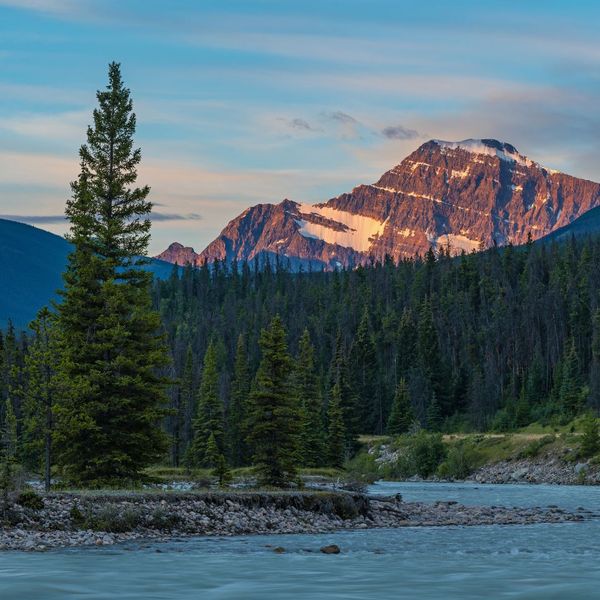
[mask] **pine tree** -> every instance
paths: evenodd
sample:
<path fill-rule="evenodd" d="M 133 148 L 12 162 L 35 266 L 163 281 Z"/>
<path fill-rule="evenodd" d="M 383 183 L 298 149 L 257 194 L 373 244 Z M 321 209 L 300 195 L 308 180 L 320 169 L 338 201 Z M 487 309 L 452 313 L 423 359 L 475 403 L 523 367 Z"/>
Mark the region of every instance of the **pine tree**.
<path fill-rule="evenodd" d="M 222 455 L 217 444 L 215 436 L 212 431 L 206 443 L 206 448 L 203 463 L 208 467 L 212 468 L 216 467 L 220 457 Z"/>
<path fill-rule="evenodd" d="M 398 435 L 408 432 L 414 421 L 415 417 L 410 401 L 408 389 L 405 379 L 401 379 L 396 389 L 391 411 L 387 423 L 387 434 Z"/>
<path fill-rule="evenodd" d="M 589 392 L 588 403 L 596 415 L 600 415 L 600 309 L 598 309 L 593 316 L 592 325 L 592 334 L 591 351 L 592 355 L 590 368 L 589 383 Z"/>
<path fill-rule="evenodd" d="M 560 385 L 558 392 L 558 399 L 561 410 L 565 417 L 570 418 L 574 417 L 580 410 L 583 402 L 582 387 L 580 377 L 579 359 L 578 358 L 574 340 L 572 338 L 563 361 Z"/>
<path fill-rule="evenodd" d="M 279 316 L 275 316 L 267 329 L 261 330 L 260 345 L 262 357 L 251 394 L 251 405 L 249 417 L 249 432 L 248 440 L 254 452 L 254 463 L 261 483 L 279 488 L 295 480 L 298 462 L 299 417 L 290 379 L 291 361 L 287 348 L 286 335 L 282 320 Z"/>
<path fill-rule="evenodd" d="M 249 450 L 246 442 L 248 410 L 250 389 L 250 380 L 248 360 L 246 349 L 246 344 L 244 336 L 240 335 L 237 342 L 236 351 L 228 412 L 228 439 L 229 455 L 234 466 L 243 466 L 249 463 Z"/>
<path fill-rule="evenodd" d="M 436 395 L 441 417 L 449 416 L 453 409 L 448 404 L 448 391 L 449 380 L 442 359 L 438 334 L 434 324 L 433 317 L 432 305 L 430 300 L 424 300 L 420 309 L 417 336 L 417 355 L 418 363 Z"/>
<path fill-rule="evenodd" d="M 14 462 L 17 460 L 18 446 L 18 427 L 17 418 L 13 407 L 13 403 L 10 397 L 6 399 L 5 410 L 4 444 L 5 452 L 10 462 Z"/>
<path fill-rule="evenodd" d="M 110 63 L 108 88 L 97 93 L 99 106 L 93 113 L 94 124 L 87 130 L 87 143 L 80 148 L 80 175 L 72 185 L 72 197 L 67 204 L 66 213 L 71 225 L 69 238 L 75 247 L 68 260 L 61 303 L 57 306 L 61 335 L 66 342 L 60 373 L 69 384 L 69 391 L 57 406 L 57 458 L 70 481 L 85 485 L 94 485 L 121 480 L 140 480 L 144 468 L 164 455 L 167 439 L 157 425 L 165 414 L 167 380 L 158 373 L 168 362 L 158 314 L 152 310 L 150 294 L 152 275 L 142 267 L 149 239 L 151 203 L 147 201 L 149 187 L 134 187 L 142 152 L 133 149 L 133 136 L 136 126 L 129 90 L 124 87 L 118 63 Z"/>
<path fill-rule="evenodd" d="M 55 321 L 55 316 L 45 306 L 39 312 L 36 319 L 29 325 L 34 334 L 26 359 L 27 384 L 25 411 L 26 415 L 24 452 L 36 466 L 43 464 L 44 479 L 46 492 L 50 489 L 53 459 L 52 446 L 52 438 L 54 430 L 54 409 L 65 386 L 60 377 L 60 358 L 62 350 Z"/>
<path fill-rule="evenodd" d="M 383 429 L 381 401 L 378 384 L 377 354 L 374 341 L 370 328 L 368 308 L 365 308 L 351 348 L 350 357 L 353 390 L 357 397 L 361 423 L 365 431 L 376 431 L 380 433 Z"/>
<path fill-rule="evenodd" d="M 344 423 L 343 412 L 341 404 L 341 391 L 339 385 L 335 384 L 332 390 L 328 408 L 328 454 L 329 465 L 338 468 L 343 468 L 347 453 L 346 450 L 346 435 Z"/>
<path fill-rule="evenodd" d="M 219 377 L 215 344 L 211 341 L 205 353 L 201 384 L 199 389 L 197 414 L 193 424 L 194 431 L 192 444 L 190 450 L 192 464 L 198 466 L 206 464 L 209 438 L 214 438 L 217 449 L 220 454 L 223 450 L 224 436 L 224 419 L 223 406 L 219 396 Z"/>
<path fill-rule="evenodd" d="M 179 466 L 188 449 L 188 446 L 192 438 L 192 427 L 193 413 L 195 406 L 193 359 L 193 353 L 190 343 L 187 349 L 185 362 L 183 372 L 177 394 L 174 409 L 172 435 L 172 462 L 174 466 Z"/>
<path fill-rule="evenodd" d="M 338 331 L 335 347 L 335 351 L 330 370 L 330 391 L 337 385 L 339 389 L 340 397 L 340 402 L 344 423 L 344 428 L 346 439 L 346 447 L 351 455 L 358 449 L 358 437 L 360 433 L 361 425 L 358 406 L 358 400 L 351 387 L 348 363 L 340 331 Z"/>
<path fill-rule="evenodd" d="M 226 487 L 232 480 L 232 475 L 227 462 L 223 454 L 219 454 L 216 460 L 216 464 L 213 470 L 212 474 L 218 478 L 218 483 L 221 488 Z"/>
<path fill-rule="evenodd" d="M 301 460 L 303 465 L 309 467 L 317 467 L 323 464 L 325 457 L 323 420 L 322 416 L 323 406 L 315 370 L 314 357 L 314 348 L 311 343 L 309 332 L 305 329 L 299 343 L 299 351 L 295 373 L 295 386 L 301 413 Z"/>
<path fill-rule="evenodd" d="M 441 428 L 442 422 L 442 416 L 439 403 L 436 394 L 433 390 L 427 409 L 426 419 L 427 423 L 427 428 L 431 431 L 435 432 L 439 432 Z"/>

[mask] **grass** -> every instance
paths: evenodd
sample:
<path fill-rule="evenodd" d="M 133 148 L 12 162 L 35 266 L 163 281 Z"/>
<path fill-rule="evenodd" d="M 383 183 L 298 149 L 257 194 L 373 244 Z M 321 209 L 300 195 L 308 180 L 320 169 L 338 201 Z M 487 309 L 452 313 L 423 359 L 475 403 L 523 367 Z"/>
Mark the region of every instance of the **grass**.
<path fill-rule="evenodd" d="M 501 433 L 452 433 L 443 435 L 442 439 L 450 455 L 461 457 L 459 449 L 466 446 L 472 451 L 469 456 L 472 468 L 503 461 L 542 458 L 546 456 L 557 456 L 566 462 L 572 462 L 578 459 L 584 422 L 584 417 L 579 417 L 562 426 L 549 426 L 535 423 L 513 432 Z M 366 480 L 394 476 L 395 470 L 393 465 L 383 466 L 375 462 L 373 454 L 368 454 L 366 449 L 385 445 L 402 454 L 410 442 L 409 436 L 375 436 L 365 435 L 360 438 L 364 449 L 345 466 L 358 479 Z M 592 461 L 600 462 L 600 453 Z"/>

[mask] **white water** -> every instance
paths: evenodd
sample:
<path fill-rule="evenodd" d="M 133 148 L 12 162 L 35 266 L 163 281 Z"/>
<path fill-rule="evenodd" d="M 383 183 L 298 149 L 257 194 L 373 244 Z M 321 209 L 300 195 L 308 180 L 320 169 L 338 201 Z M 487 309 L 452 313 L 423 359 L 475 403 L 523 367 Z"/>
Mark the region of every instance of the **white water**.
<path fill-rule="evenodd" d="M 124 600 L 227 599 L 362 599 L 459 599 L 502 598 L 586 600 L 600 597 L 600 519 L 581 523 L 522 526 L 412 528 L 332 533 L 325 535 L 250 536 L 230 538 L 198 538 L 167 543 L 53 551 L 42 554 L 0 553 L 0 600 L 120 599 Z M 380 483 L 372 487 L 372 493 L 402 493 L 406 500 L 457 500 L 466 504 L 493 504 L 513 506 L 542 506 L 553 504 L 573 510 L 579 506 L 600 512 L 600 488 L 557 486 L 492 486 L 468 484 L 440 484 Z M 322 555 L 317 550 L 326 543 L 337 543 L 342 549 L 341 555 Z M 276 555 L 267 545 L 285 547 L 286 554 Z"/>

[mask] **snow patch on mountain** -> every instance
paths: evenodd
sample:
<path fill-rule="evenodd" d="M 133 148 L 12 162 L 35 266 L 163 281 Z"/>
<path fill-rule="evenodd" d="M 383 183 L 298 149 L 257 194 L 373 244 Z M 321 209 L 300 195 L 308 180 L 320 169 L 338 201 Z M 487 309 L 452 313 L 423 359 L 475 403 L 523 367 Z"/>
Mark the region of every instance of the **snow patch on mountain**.
<path fill-rule="evenodd" d="M 478 249 L 480 245 L 480 241 L 471 239 L 466 236 L 457 234 L 444 234 L 436 236 L 427 233 L 427 239 L 435 249 L 448 248 L 450 249 L 451 253 L 456 253 L 461 251 L 470 252 Z"/>
<path fill-rule="evenodd" d="M 325 206 L 316 206 L 305 204 L 298 204 L 299 219 L 295 219 L 301 235 L 308 238 L 318 239 L 330 244 L 335 244 L 361 252 L 369 251 L 374 238 L 382 234 L 388 219 L 383 221 Z M 320 218 L 335 222 L 340 228 L 333 228 L 323 223 L 315 222 Z"/>
<path fill-rule="evenodd" d="M 502 160 L 512 162 L 529 167 L 537 165 L 534 162 L 519 153 L 512 145 L 494 140 L 474 139 L 469 139 L 457 142 L 451 142 L 440 140 L 434 140 L 442 149 L 451 150 L 455 150 L 460 149 L 475 154 L 480 155 L 495 156 Z"/>

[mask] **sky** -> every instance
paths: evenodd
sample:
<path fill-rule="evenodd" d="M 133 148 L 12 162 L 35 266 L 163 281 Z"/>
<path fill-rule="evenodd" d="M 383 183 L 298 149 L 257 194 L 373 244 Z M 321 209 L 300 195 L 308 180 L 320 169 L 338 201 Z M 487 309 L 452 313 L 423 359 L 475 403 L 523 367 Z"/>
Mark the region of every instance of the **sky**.
<path fill-rule="evenodd" d="M 0 0 L 0 217 L 24 221 L 60 234 L 68 229 L 62 215 L 70 184 L 79 171 L 77 155 L 94 107 L 96 90 L 106 85 L 108 62 L 120 61 L 125 82 L 131 91 L 138 122 L 136 141 L 143 155 L 138 182 L 152 186 L 151 200 L 155 203 L 151 254 L 157 254 L 175 240 L 201 251 L 231 219 L 250 205 L 289 198 L 301 202 L 321 202 L 376 179 L 428 139 L 495 138 L 512 143 L 522 153 L 548 167 L 600 182 L 600 2 L 580 0 L 477 1 L 329 0 Z"/>

